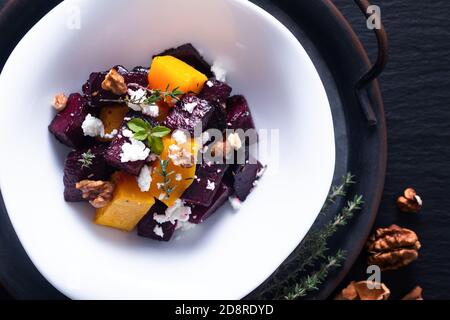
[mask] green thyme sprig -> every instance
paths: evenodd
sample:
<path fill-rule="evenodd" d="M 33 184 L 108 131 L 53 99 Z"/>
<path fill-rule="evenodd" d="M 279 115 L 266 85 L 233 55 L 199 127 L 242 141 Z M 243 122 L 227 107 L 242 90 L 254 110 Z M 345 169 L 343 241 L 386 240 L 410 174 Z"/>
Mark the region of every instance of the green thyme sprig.
<path fill-rule="evenodd" d="M 354 178 L 354 176 L 350 173 L 348 173 L 342 177 L 342 181 L 339 185 L 333 186 L 332 187 L 325 203 L 321 210 L 322 214 L 326 212 L 329 208 L 330 206 L 334 204 L 338 197 L 345 197 L 347 194 L 346 189 L 351 185 L 355 183 Z"/>
<path fill-rule="evenodd" d="M 333 256 L 329 256 L 326 258 L 326 262 L 322 263 L 318 270 L 300 280 L 294 287 L 287 291 L 284 297 L 285 300 L 295 300 L 306 296 L 310 292 L 318 290 L 318 286 L 327 278 L 328 274 L 332 269 L 340 267 L 345 260 L 346 255 L 344 251 L 340 250 Z"/>
<path fill-rule="evenodd" d="M 146 88 L 141 89 L 146 90 L 147 94 L 143 97 L 138 98 L 127 95 L 122 99 L 100 99 L 100 102 L 120 103 L 124 103 L 129 104 L 127 103 L 138 105 L 142 107 L 151 105 L 155 105 L 158 101 L 165 100 L 168 98 L 171 98 L 177 102 L 180 101 L 180 96 L 186 94 L 177 87 L 170 91 L 170 86 L 169 84 L 165 90 L 161 90 L 157 89 L 153 90 Z"/>
<path fill-rule="evenodd" d="M 321 284 L 332 267 L 337 267 L 338 263 L 326 264 L 322 264 L 318 271 L 300 281 L 297 280 L 309 269 L 314 267 L 322 260 L 336 261 L 327 256 L 329 239 L 335 234 L 340 227 L 345 226 L 358 210 L 360 210 L 363 203 L 363 196 L 355 196 L 352 200 L 347 203 L 338 215 L 337 215 L 321 229 L 310 232 L 305 238 L 299 246 L 283 264 L 272 276 L 268 283 L 266 283 L 264 290 L 257 294 L 259 298 L 264 299 L 269 295 L 273 298 L 278 299 L 282 299 L 295 296 L 301 297 L 301 293 L 304 288 L 311 288 L 305 292 L 310 292 Z M 331 188 L 324 207 L 328 207 L 340 197 L 346 195 L 347 189 L 354 181 L 354 176 L 347 174 L 342 178 L 342 182 L 338 185 Z M 333 257 L 339 258 L 345 254 L 342 250 Z M 327 270 L 327 273 L 320 273 L 319 270 Z M 340 259 L 335 260 L 340 262 Z"/>
<path fill-rule="evenodd" d="M 134 118 L 127 123 L 127 127 L 133 132 L 133 138 L 140 141 L 146 141 L 148 146 L 154 154 L 161 154 L 164 148 L 162 138 L 169 134 L 171 131 L 170 129 L 164 126 L 157 126 L 153 127 L 146 121 L 142 119 L 138 118 Z"/>
<path fill-rule="evenodd" d="M 159 188 L 164 192 L 167 199 L 171 197 L 170 196 L 175 189 L 177 187 L 171 185 L 171 180 L 170 176 L 174 174 L 174 171 L 168 172 L 168 170 L 169 160 L 165 159 L 167 160 L 160 160 L 160 167 L 158 171 L 158 174 L 163 177 L 163 182 L 161 187 Z"/>
<path fill-rule="evenodd" d="M 79 162 L 82 164 L 82 169 L 86 168 L 90 168 L 90 167 L 93 163 L 94 158 L 95 160 L 95 155 L 92 153 L 90 149 L 89 150 L 83 153 L 78 161 Z"/>

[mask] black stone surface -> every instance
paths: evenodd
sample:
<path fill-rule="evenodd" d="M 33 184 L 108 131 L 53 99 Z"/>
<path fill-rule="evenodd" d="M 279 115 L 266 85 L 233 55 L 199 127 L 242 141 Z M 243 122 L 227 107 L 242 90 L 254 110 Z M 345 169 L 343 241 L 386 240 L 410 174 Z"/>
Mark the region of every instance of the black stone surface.
<path fill-rule="evenodd" d="M 419 259 L 407 268 L 382 274 L 382 280 L 391 288 L 392 298 L 400 298 L 416 285 L 423 286 L 425 299 L 450 299 L 450 200 L 447 189 L 450 185 L 450 24 L 447 19 L 450 14 L 450 2 L 445 0 L 422 1 L 404 0 L 375 0 L 371 2 L 380 6 L 383 21 L 389 35 L 390 45 L 390 61 L 380 80 L 384 98 L 388 129 L 388 164 L 384 195 L 375 227 L 384 227 L 394 223 L 416 231 L 422 243 Z M 372 56 L 376 51 L 372 34 L 366 29 L 352 0 L 334 0 L 334 2 L 352 24 Z M 409 186 L 415 187 L 425 201 L 422 213 L 410 215 L 398 212 L 395 205 L 395 197 Z M 365 255 L 362 254 L 345 281 L 367 279 L 366 272 Z"/>
<path fill-rule="evenodd" d="M 384 24 L 389 34 L 391 50 L 389 65 L 380 80 L 383 93 L 388 124 L 389 151 L 387 176 L 384 196 L 376 223 L 376 227 L 384 227 L 393 223 L 415 230 L 418 234 L 422 243 L 419 260 L 403 270 L 382 273 L 382 280 L 391 288 L 392 298 L 399 298 L 417 285 L 423 286 L 425 299 L 450 299 L 450 228 L 450 212 L 450 201 L 447 190 L 450 179 L 450 71 L 450 25 L 447 21 L 450 13 L 450 3 L 446 0 L 421 1 L 405 0 L 375 0 L 371 2 L 380 6 Z M 352 24 L 372 57 L 376 52 L 373 34 L 366 29 L 360 13 L 352 0 L 333 0 Z M 407 186 L 415 187 L 424 200 L 424 208 L 419 215 L 409 215 L 398 212 L 395 207 L 395 198 Z M 363 253 L 342 285 L 352 280 L 365 280 L 365 256 Z M 11 29 L 6 32 L 8 36 L 20 38 L 24 35 L 15 32 L 15 27 L 21 23 L 27 23 L 26 17 L 20 17 L 12 21 Z M 8 297 L 0 288 L 0 299 Z M 2 37 L 6 36 L 2 30 Z M 0 5 L 5 2 L 0 0 Z"/>

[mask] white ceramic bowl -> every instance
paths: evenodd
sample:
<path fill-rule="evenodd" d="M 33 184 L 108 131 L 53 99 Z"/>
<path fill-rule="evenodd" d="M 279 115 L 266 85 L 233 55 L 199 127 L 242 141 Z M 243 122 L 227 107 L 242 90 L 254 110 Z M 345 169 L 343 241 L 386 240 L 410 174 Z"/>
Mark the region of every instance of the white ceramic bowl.
<path fill-rule="evenodd" d="M 28 255 L 47 280 L 68 297 L 78 299 L 233 299 L 242 298 L 266 279 L 302 240 L 316 217 L 325 199 L 331 183 L 335 158 L 334 134 L 330 109 L 326 94 L 316 69 L 300 43 L 279 21 L 258 7 L 245 0 L 95 0 L 66 0 L 47 15 L 24 37 L 9 59 L 0 77 L 0 99 L 2 106 L 0 113 L 0 186 L 11 221 Z M 165 49 L 191 41 L 210 62 L 219 58 L 228 70 L 228 80 L 236 93 L 242 93 L 248 98 L 258 128 L 280 129 L 279 168 L 274 157 L 263 159 L 270 166 L 267 174 L 237 214 L 228 204 L 202 225 L 192 231 L 181 240 L 163 243 L 137 237 L 136 232 L 126 233 L 94 225 L 91 221 L 94 212 L 85 204 L 68 204 L 63 201 L 62 175 L 64 158 L 68 151 L 49 134 L 47 127 L 54 114 L 50 102 L 54 94 L 61 91 L 78 92 L 91 71 L 105 70 L 118 63 L 130 67 L 141 65 L 148 66 L 152 55 Z M 78 12 L 80 16 L 81 29 L 70 29 L 78 23 Z"/>

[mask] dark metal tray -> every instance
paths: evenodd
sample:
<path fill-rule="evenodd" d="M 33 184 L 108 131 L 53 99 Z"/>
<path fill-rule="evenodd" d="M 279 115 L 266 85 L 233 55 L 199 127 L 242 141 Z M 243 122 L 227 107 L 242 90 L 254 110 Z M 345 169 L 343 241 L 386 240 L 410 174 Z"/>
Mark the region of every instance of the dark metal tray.
<path fill-rule="evenodd" d="M 270 12 L 287 26 L 304 46 L 316 67 L 325 86 L 332 110 L 336 142 L 336 164 L 334 182 L 339 182 L 341 176 L 350 171 L 357 176 L 358 183 L 352 187 L 350 194 L 363 194 L 365 203 L 364 208 L 347 227 L 333 239 L 330 250 L 341 249 L 347 251 L 347 259 L 342 268 L 331 273 L 326 282 L 318 291 L 310 295 L 310 299 L 325 299 L 333 292 L 351 268 L 362 248 L 373 225 L 379 205 L 383 189 L 386 167 L 387 141 L 383 103 L 378 81 L 374 80 L 382 70 L 387 60 L 387 42 L 384 29 L 376 30 L 380 53 L 373 68 L 362 45 L 349 24 L 330 0 L 303 0 L 299 1 L 279 0 L 275 1 L 263 0 L 255 0 L 254 2 Z M 36 269 L 24 251 L 9 220 L 0 194 L 0 281 L 13 297 L 20 299 L 65 299 Z M 0 42 L 0 68 L 2 68 L 7 58 L 17 43 L 38 20 L 61 1 L 57 0 L 0 0 L 0 28 L 2 35 Z M 313 228 L 317 228 L 329 221 L 343 206 L 346 200 L 342 198 L 327 215 L 318 218 Z M 368 0 L 354 0 L 364 12 L 369 5 Z"/>

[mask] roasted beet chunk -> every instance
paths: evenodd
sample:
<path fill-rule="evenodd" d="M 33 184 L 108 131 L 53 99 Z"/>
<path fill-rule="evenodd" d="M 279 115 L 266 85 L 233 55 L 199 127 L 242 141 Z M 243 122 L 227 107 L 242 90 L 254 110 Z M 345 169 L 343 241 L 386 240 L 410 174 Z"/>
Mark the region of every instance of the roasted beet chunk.
<path fill-rule="evenodd" d="M 220 130 L 224 130 L 226 126 L 226 114 L 222 107 L 218 105 L 199 98 L 193 95 L 185 95 L 176 105 L 175 107 L 171 109 L 165 121 L 164 125 L 173 130 L 178 129 L 182 129 L 187 131 L 193 136 L 195 127 L 202 125 L 202 131 L 212 128 L 215 128 Z"/>
<path fill-rule="evenodd" d="M 234 182 L 233 187 L 237 197 L 244 202 L 256 184 L 255 183 L 261 176 L 266 168 L 259 162 L 256 163 L 251 163 L 240 165 L 236 167 L 233 174 L 234 178 Z"/>
<path fill-rule="evenodd" d="M 176 48 L 169 49 L 155 56 L 164 56 L 169 55 L 174 57 L 188 64 L 204 74 L 209 78 L 214 76 L 211 71 L 211 67 L 204 59 L 198 51 L 193 45 L 189 43 L 190 44 L 185 44 L 180 46 Z"/>
<path fill-rule="evenodd" d="M 212 200 L 212 204 L 208 207 L 197 205 L 192 205 L 192 213 L 189 220 L 191 223 L 200 224 L 213 214 L 216 210 L 220 208 L 232 193 L 232 189 L 224 183 L 221 183 L 216 194 Z"/>
<path fill-rule="evenodd" d="M 220 104 L 224 104 L 230 96 L 232 89 L 230 86 L 223 82 L 213 79 L 209 79 L 206 83 L 202 91 L 200 92 L 199 97 L 210 102 L 215 102 Z"/>
<path fill-rule="evenodd" d="M 196 173 L 196 177 L 190 187 L 185 191 L 181 197 L 186 203 L 193 205 L 198 205 L 208 207 L 210 206 L 215 196 L 218 191 L 223 177 L 228 167 L 228 164 L 213 164 L 209 165 L 205 163 L 198 166 Z"/>
<path fill-rule="evenodd" d="M 167 207 L 162 201 L 156 200 L 155 204 L 151 208 L 147 214 L 142 218 L 138 224 L 137 228 L 139 236 L 161 241 L 169 241 L 174 233 L 176 227 L 176 223 L 167 222 L 160 224 L 154 219 L 154 215 L 164 215 Z"/>
<path fill-rule="evenodd" d="M 241 129 L 245 130 L 250 129 L 255 129 L 255 125 L 247 102 L 244 96 L 238 95 L 233 96 L 227 100 L 227 124 L 228 128 L 233 129 Z"/>
<path fill-rule="evenodd" d="M 112 170 L 108 166 L 105 161 L 103 155 L 107 146 L 103 145 L 98 145 L 92 147 L 70 152 L 66 158 L 64 172 L 64 187 L 65 185 L 64 196 L 65 200 L 69 202 L 78 202 L 83 201 L 81 192 L 75 188 L 75 184 L 80 181 L 85 179 L 94 180 L 108 180 Z"/>
<path fill-rule="evenodd" d="M 118 133 L 110 144 L 105 153 L 105 158 L 108 164 L 111 166 L 124 171 L 132 175 L 138 175 L 143 166 L 145 162 L 145 159 L 141 160 L 122 162 L 122 156 L 123 152 L 122 147 L 125 144 L 131 144 L 130 138 L 126 134 L 127 132 L 129 136 L 130 131 L 127 126 L 127 124 L 131 119 L 136 118 L 140 118 L 148 122 L 153 126 L 155 125 L 154 121 L 151 119 L 142 115 L 142 114 L 134 112 L 129 112 L 125 118 Z"/>
<path fill-rule="evenodd" d="M 104 72 L 95 72 L 91 74 L 87 82 L 83 86 L 83 93 L 88 96 L 90 101 L 93 106 L 100 106 L 109 103 L 107 102 L 101 102 L 101 100 L 106 100 L 111 99 L 116 100 L 122 98 L 116 95 L 109 91 L 104 90 L 101 85 L 105 78 L 109 70 Z M 131 72 L 122 66 L 115 66 L 116 71 L 123 76 L 126 84 L 136 84 L 143 87 L 148 87 L 148 69 L 141 67 L 136 67 Z"/>
<path fill-rule="evenodd" d="M 69 96 L 66 108 L 57 114 L 49 126 L 49 131 L 55 136 L 57 140 L 69 147 L 74 148 L 82 147 L 92 141 L 93 138 L 85 137 L 82 128 L 82 124 L 89 113 L 93 111 L 90 107 L 86 98 L 77 93 Z"/>

